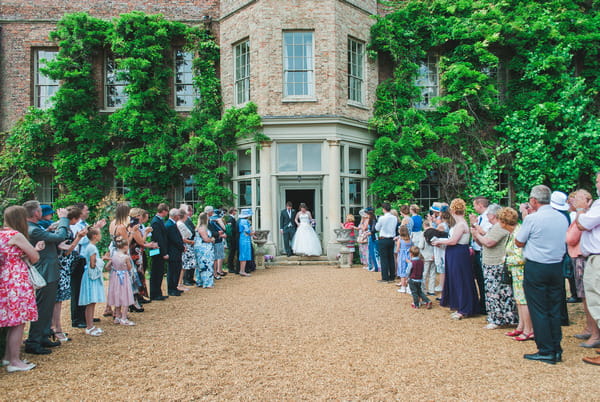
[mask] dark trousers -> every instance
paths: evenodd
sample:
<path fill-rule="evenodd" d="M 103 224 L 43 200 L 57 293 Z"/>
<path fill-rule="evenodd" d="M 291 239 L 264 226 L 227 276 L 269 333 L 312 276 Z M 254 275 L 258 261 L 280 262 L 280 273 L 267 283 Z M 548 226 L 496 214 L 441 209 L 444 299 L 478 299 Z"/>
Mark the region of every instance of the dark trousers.
<path fill-rule="evenodd" d="M 525 264 L 523 285 L 535 335 L 535 340 L 539 353 L 547 355 L 562 352 L 560 344 L 562 338 L 561 323 L 561 305 L 564 293 L 564 280 L 562 272 L 562 263 L 550 264 L 544 264 L 527 260 Z"/>
<path fill-rule="evenodd" d="M 72 326 L 81 323 L 85 323 L 85 310 L 86 306 L 79 306 L 78 303 L 80 294 L 81 282 L 84 271 L 84 264 L 75 264 L 73 271 L 71 273 L 71 302 L 70 306 Z"/>
<path fill-rule="evenodd" d="M 483 271 L 482 262 L 481 251 L 474 251 L 473 261 L 472 265 L 475 278 L 478 290 L 480 310 L 481 314 L 486 314 L 485 288 Z"/>
<path fill-rule="evenodd" d="M 177 292 L 178 283 L 179 283 L 180 272 L 182 268 L 182 260 L 175 260 L 169 259 L 168 262 L 167 283 L 168 291 L 170 292 L 174 291 Z"/>
<path fill-rule="evenodd" d="M 228 271 L 234 273 L 239 273 L 239 259 L 237 258 L 239 246 L 239 238 L 234 236 L 228 244 L 228 258 L 227 263 Z"/>
<path fill-rule="evenodd" d="M 390 238 L 380 238 L 377 242 L 379 253 L 381 269 L 382 280 L 387 281 L 395 280 L 394 246 L 394 240 Z"/>
<path fill-rule="evenodd" d="M 285 253 L 289 256 L 293 255 L 293 251 L 291 247 L 291 242 L 295 234 L 295 227 L 288 227 L 283 230 L 283 238 Z"/>
<path fill-rule="evenodd" d="M 159 255 L 152 257 L 152 267 L 150 279 L 150 298 L 162 297 L 162 292 L 161 288 L 164 275 L 165 260 Z"/>
<path fill-rule="evenodd" d="M 425 303 L 430 303 L 430 299 L 426 295 L 423 290 L 423 283 L 416 281 L 412 279 L 409 279 L 408 283 L 413 298 L 413 302 L 415 306 L 419 307 L 421 299 Z"/>
<path fill-rule="evenodd" d="M 28 339 L 26 341 L 26 346 L 32 348 L 40 347 L 42 340 L 50 336 L 50 330 L 54 306 L 56 302 L 56 298 L 58 286 L 58 281 L 50 282 L 44 287 L 36 291 L 36 301 L 38 312 L 38 320 L 31 322 Z"/>

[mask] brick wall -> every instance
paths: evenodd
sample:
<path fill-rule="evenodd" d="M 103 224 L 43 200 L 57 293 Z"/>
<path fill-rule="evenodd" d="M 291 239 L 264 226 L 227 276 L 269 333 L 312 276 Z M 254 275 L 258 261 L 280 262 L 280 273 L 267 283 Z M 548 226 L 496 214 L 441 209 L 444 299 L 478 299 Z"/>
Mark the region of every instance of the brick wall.
<path fill-rule="evenodd" d="M 248 37 L 250 41 L 251 85 L 251 100 L 258 104 L 260 114 L 269 116 L 340 115 L 360 120 L 368 120 L 377 80 L 376 65 L 372 61 L 366 64 L 366 77 L 368 94 L 366 98 L 365 109 L 347 105 L 347 46 L 348 34 L 367 43 L 369 39 L 369 28 L 374 22 L 368 14 L 344 1 L 334 0 L 260 0 L 239 11 L 220 22 L 221 64 L 221 72 L 224 100 L 226 107 L 232 106 L 234 101 L 233 70 L 233 50 L 232 45 Z M 315 101 L 299 102 L 285 102 L 283 98 L 283 66 L 282 31 L 295 30 L 310 30 L 314 31 L 315 79 Z"/>
<path fill-rule="evenodd" d="M 8 130 L 26 111 L 33 103 L 33 50 L 37 47 L 56 47 L 48 38 L 49 33 L 55 28 L 55 24 L 64 14 L 84 11 L 95 17 L 109 19 L 117 15 L 137 10 L 150 14 L 163 13 L 166 18 L 192 23 L 201 21 L 203 16 L 208 15 L 214 20 L 219 20 L 219 0 L 169 0 L 159 1 L 127 0 L 118 2 L 109 0 L 37 0 L 33 1 L 13 0 L 0 0 L 0 131 Z M 99 79 L 99 88 L 102 84 L 100 69 L 96 74 Z"/>

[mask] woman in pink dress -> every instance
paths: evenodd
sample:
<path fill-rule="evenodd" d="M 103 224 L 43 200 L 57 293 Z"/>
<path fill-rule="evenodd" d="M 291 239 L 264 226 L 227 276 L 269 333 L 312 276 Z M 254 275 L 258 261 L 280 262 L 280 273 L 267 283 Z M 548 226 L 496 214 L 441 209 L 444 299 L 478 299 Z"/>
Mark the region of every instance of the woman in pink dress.
<path fill-rule="evenodd" d="M 2 361 L 2 365 L 7 367 L 7 372 L 27 371 L 34 368 L 35 364 L 22 361 L 19 356 L 20 346 L 22 342 L 25 323 L 29 321 L 36 321 L 38 317 L 35 294 L 33 287 L 30 283 L 28 269 L 24 258 L 35 264 L 39 259 L 38 250 L 44 249 L 44 242 L 38 242 L 34 248 L 28 241 L 28 231 L 26 209 L 20 206 L 11 206 L 4 211 L 4 228 L 0 229 L 0 327 L 8 327 L 5 354 Z"/>

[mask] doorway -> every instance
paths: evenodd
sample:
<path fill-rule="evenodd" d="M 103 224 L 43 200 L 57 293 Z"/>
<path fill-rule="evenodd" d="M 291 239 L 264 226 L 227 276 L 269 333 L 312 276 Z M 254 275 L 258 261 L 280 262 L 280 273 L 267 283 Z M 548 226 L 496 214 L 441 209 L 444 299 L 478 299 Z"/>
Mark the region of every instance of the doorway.
<path fill-rule="evenodd" d="M 316 216 L 315 207 L 315 189 L 285 189 L 285 198 L 286 202 L 291 201 L 293 205 L 293 209 L 299 212 L 299 206 L 302 202 L 306 204 L 308 209 L 314 217 Z"/>

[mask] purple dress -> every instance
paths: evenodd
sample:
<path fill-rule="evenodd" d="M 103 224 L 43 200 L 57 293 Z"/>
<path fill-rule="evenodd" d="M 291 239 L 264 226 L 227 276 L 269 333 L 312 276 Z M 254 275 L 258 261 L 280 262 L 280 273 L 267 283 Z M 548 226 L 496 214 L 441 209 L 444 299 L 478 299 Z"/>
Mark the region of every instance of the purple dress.
<path fill-rule="evenodd" d="M 479 305 L 479 301 L 475 284 L 470 253 L 468 243 L 469 235 L 468 232 L 464 234 L 456 245 L 446 247 L 445 260 L 446 273 L 440 305 L 455 310 L 464 316 L 474 315 L 480 312 Z M 456 226 L 450 229 L 450 237 L 452 237 L 452 231 Z"/>

